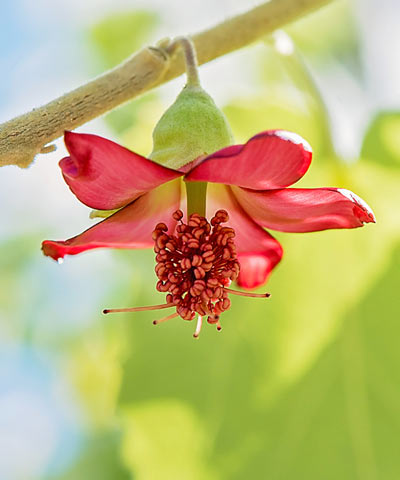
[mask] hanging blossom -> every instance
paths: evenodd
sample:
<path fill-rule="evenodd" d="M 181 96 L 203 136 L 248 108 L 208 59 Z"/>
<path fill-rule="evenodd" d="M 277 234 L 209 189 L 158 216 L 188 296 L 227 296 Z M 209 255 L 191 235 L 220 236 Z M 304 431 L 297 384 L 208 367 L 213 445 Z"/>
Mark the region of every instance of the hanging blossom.
<path fill-rule="evenodd" d="M 95 248 L 154 248 L 156 259 L 157 290 L 166 293 L 166 303 L 154 306 L 104 310 L 105 313 L 175 308 L 175 312 L 152 323 L 157 324 L 178 316 L 186 320 L 197 318 L 195 337 L 199 335 L 204 316 L 220 330 L 220 314 L 230 307 L 229 294 L 266 298 L 269 294 L 258 294 L 233 290 L 229 286 L 234 280 L 241 288 L 252 289 L 263 284 L 282 257 L 282 245 L 263 228 L 287 232 L 308 232 L 339 228 L 356 228 L 375 221 L 372 211 L 364 201 L 348 190 L 337 188 L 287 188 L 301 178 L 310 166 L 312 152 L 307 142 L 296 134 L 282 130 L 264 131 L 254 136 L 245 145 L 232 145 L 232 136 L 225 118 L 199 84 L 193 47 L 185 38 L 180 40 L 187 57 L 188 83 L 175 102 L 164 114 L 153 132 L 154 147 L 150 158 L 143 157 L 109 140 L 95 135 L 66 132 L 64 139 L 70 155 L 59 162 L 63 176 L 71 190 L 82 203 L 94 209 L 114 213 L 81 234 L 64 241 L 43 241 L 43 253 L 57 260 Z"/>

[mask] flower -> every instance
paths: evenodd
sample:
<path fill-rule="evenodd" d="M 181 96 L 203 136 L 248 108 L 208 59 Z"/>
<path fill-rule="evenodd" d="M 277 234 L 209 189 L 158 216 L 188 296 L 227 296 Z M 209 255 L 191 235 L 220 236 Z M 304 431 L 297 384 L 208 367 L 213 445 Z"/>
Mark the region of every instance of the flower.
<path fill-rule="evenodd" d="M 312 153 L 309 144 L 296 134 L 280 130 L 261 132 L 243 145 L 233 145 L 232 133 L 226 118 L 200 84 L 195 48 L 189 37 L 179 37 L 163 46 L 165 56 L 172 55 L 181 47 L 185 58 L 187 82 L 175 101 L 164 113 L 153 131 L 153 150 L 148 159 L 99 136 L 65 132 L 65 142 L 70 155 L 59 162 L 65 181 L 80 201 L 92 208 L 102 210 L 106 219 L 77 236 L 65 241 L 45 241 L 42 246 L 44 254 L 61 261 L 66 254 L 75 254 L 98 247 L 131 248 L 155 247 L 156 259 L 157 290 L 166 293 L 166 303 L 154 306 L 104 310 L 104 313 L 151 310 L 174 307 L 176 312 L 152 323 L 157 324 L 178 316 L 186 320 L 198 319 L 194 337 L 199 336 L 204 316 L 220 330 L 219 315 L 230 307 L 229 294 L 266 298 L 269 294 L 245 293 L 228 288 L 233 280 L 245 288 L 251 289 L 263 284 L 282 256 L 282 246 L 263 227 L 292 232 L 302 232 L 338 228 L 354 228 L 375 220 L 371 209 L 352 192 L 331 188 L 309 189 L 286 189 L 304 175 L 310 165 Z M 181 192 L 181 176 L 185 180 L 186 200 Z M 183 221 L 182 207 L 186 211 L 187 223 Z M 230 226 L 222 226 L 229 221 Z"/>
<path fill-rule="evenodd" d="M 288 188 L 305 174 L 311 162 L 312 152 L 307 142 L 296 134 L 280 130 L 262 132 L 251 138 L 246 144 L 229 146 L 194 161 L 175 170 L 156 163 L 100 136 L 70 132 L 65 132 L 65 143 L 70 155 L 59 162 L 63 176 L 71 190 L 82 203 L 94 209 L 118 211 L 79 235 L 64 241 L 45 240 L 42 247 L 44 254 L 57 260 L 95 248 L 146 248 L 155 246 L 158 264 L 155 270 L 160 279 L 158 290 L 168 292 L 166 305 L 171 306 L 177 301 L 172 290 L 184 281 L 181 273 L 190 270 L 193 281 L 184 288 L 180 298 L 192 288 L 192 297 L 198 297 L 198 310 L 190 309 L 190 305 L 177 304 L 177 313 L 167 318 L 178 315 L 191 320 L 195 311 L 202 315 L 208 314 L 210 323 L 219 323 L 219 313 L 228 308 L 227 287 L 231 280 L 236 280 L 239 286 L 250 289 L 262 285 L 282 257 L 282 245 L 263 227 L 286 232 L 307 232 L 338 228 L 354 228 L 375 220 L 373 213 L 364 201 L 348 190 L 333 188 L 300 189 Z M 196 211 L 188 220 L 188 224 L 182 223 L 184 199 L 182 177 L 189 189 L 207 189 L 207 216 Z M 227 275 L 219 277 L 216 282 L 210 277 L 214 264 L 223 258 L 225 248 L 226 257 L 230 262 Z M 207 296 L 218 300 L 220 307 L 204 311 Z M 172 262 L 167 258 L 174 250 L 176 254 Z M 178 262 L 180 275 L 173 276 Z M 220 226 L 229 218 L 229 227 Z M 205 272 L 200 263 L 211 268 Z M 221 240 L 226 233 L 227 237 L 223 246 Z M 209 225 L 207 220 L 217 212 Z M 197 270 L 205 275 L 194 276 Z M 213 266 L 207 261 L 207 257 L 213 260 Z M 165 264 L 171 267 L 168 273 Z"/>

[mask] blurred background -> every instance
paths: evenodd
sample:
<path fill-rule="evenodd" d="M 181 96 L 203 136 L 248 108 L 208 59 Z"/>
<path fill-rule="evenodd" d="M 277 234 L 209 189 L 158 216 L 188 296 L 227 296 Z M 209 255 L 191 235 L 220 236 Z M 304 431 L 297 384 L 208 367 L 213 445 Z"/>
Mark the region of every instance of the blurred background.
<path fill-rule="evenodd" d="M 297 131 L 314 147 L 314 162 L 299 187 L 335 186 L 351 189 L 367 201 L 375 212 L 378 224 L 351 231 L 330 231 L 306 234 L 275 234 L 285 248 L 285 257 L 268 282 L 269 301 L 232 298 L 233 307 L 224 315 L 222 333 L 205 327 L 199 341 L 192 340 L 193 324 L 177 321 L 153 328 L 153 314 L 102 316 L 102 308 L 160 303 L 164 296 L 156 292 L 152 251 L 93 251 L 58 264 L 42 256 L 39 245 L 43 239 L 65 239 L 90 226 L 89 209 L 77 201 L 62 180 L 57 163 L 66 153 L 61 140 L 55 153 L 39 156 L 28 170 L 5 166 L 0 173 L 0 480 L 151 479 L 200 480 L 267 478 L 271 480 L 391 480 L 400 479 L 400 295 L 400 64 L 398 60 L 400 4 L 395 0 L 367 0 L 356 2 L 339 0 L 261 42 L 201 67 L 202 84 L 228 116 L 238 143 L 267 128 L 282 128 Z M 0 20 L 0 122 L 55 98 L 118 63 L 132 52 L 163 37 L 196 32 L 255 5 L 253 0 L 196 1 L 126 0 L 4 0 Z M 182 77 L 78 129 L 103 135 L 146 155 L 151 151 L 151 129 L 185 83 Z"/>

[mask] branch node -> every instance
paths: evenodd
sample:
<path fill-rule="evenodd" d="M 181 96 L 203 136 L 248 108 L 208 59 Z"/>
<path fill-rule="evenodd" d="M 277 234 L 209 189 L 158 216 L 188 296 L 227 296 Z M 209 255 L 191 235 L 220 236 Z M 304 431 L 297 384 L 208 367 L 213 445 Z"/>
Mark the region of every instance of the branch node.
<path fill-rule="evenodd" d="M 55 144 L 49 144 L 42 147 L 39 153 L 41 154 L 45 154 L 50 153 L 56 151 L 57 147 Z"/>

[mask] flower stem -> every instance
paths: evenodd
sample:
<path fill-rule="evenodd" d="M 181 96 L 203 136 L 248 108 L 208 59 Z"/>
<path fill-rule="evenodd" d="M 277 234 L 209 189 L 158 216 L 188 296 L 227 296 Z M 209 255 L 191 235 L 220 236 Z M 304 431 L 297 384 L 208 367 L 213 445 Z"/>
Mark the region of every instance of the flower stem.
<path fill-rule="evenodd" d="M 196 213 L 204 217 L 206 216 L 206 198 L 207 182 L 191 182 L 187 181 L 189 182 L 185 182 L 186 187 L 187 199 L 187 217 L 189 218 L 191 214 Z"/>
<path fill-rule="evenodd" d="M 166 49 L 167 53 L 170 55 L 174 53 L 179 46 L 183 51 L 185 60 L 185 64 L 187 77 L 187 86 L 200 86 L 200 80 L 198 70 L 198 65 L 196 51 L 192 40 L 188 37 L 177 37 Z"/>

